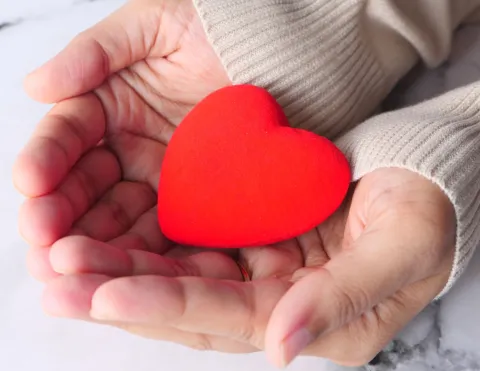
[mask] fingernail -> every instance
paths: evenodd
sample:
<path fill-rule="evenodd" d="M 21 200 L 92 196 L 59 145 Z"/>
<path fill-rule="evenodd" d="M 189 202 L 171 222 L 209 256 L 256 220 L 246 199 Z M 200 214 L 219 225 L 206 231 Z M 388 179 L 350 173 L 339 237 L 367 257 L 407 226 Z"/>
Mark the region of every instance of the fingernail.
<path fill-rule="evenodd" d="M 285 338 L 281 345 L 282 367 L 287 367 L 305 348 L 313 342 L 314 338 L 310 331 L 305 328 L 301 328 Z"/>

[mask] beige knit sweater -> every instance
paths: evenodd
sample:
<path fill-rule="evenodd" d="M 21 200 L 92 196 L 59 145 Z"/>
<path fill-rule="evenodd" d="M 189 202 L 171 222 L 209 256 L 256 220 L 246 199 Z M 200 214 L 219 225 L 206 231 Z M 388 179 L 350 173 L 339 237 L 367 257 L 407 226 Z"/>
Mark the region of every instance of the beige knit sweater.
<path fill-rule="evenodd" d="M 464 270 L 480 240 L 480 82 L 456 90 L 416 106 L 371 117 L 382 101 L 405 74 L 420 60 L 432 68 L 441 64 L 450 53 L 453 31 L 463 23 L 480 19 L 480 0 L 194 0 L 208 37 L 234 84 L 249 83 L 266 88 L 277 98 L 294 126 L 314 131 L 335 141 L 351 160 L 355 180 L 378 168 L 395 166 L 410 169 L 430 179 L 442 188 L 454 204 L 457 215 L 457 250 L 450 280 L 442 294 L 448 290 Z"/>

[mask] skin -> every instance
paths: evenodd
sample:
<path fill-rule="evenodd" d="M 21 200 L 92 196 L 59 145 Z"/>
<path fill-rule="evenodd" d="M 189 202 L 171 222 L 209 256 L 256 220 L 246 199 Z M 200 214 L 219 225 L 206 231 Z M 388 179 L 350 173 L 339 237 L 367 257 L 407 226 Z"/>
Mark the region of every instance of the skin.
<path fill-rule="evenodd" d="M 377 169 L 352 186 L 350 195 L 338 212 L 317 228 L 297 238 L 271 246 L 220 252 L 175 245 L 160 234 L 156 218 L 156 188 L 163 154 L 175 127 L 194 105 L 211 92 L 232 83 L 207 40 L 192 4 L 186 0 L 138 0 L 130 2 L 94 27 L 80 34 L 61 53 L 25 78 L 25 90 L 35 100 L 56 105 L 42 120 L 15 163 L 13 177 L 17 189 L 27 198 L 20 211 L 20 232 L 31 247 L 27 258 L 30 273 L 45 284 L 43 306 L 48 314 L 118 327 L 139 336 L 182 344 L 191 348 L 243 354 L 263 350 L 274 365 L 286 366 L 299 354 L 322 357 L 347 366 L 366 364 L 418 313 L 438 295 L 447 282 L 453 262 L 456 226 L 454 209 L 445 194 L 430 181 L 410 171 L 396 168 Z M 245 266 L 253 280 L 244 283 L 236 259 Z"/>

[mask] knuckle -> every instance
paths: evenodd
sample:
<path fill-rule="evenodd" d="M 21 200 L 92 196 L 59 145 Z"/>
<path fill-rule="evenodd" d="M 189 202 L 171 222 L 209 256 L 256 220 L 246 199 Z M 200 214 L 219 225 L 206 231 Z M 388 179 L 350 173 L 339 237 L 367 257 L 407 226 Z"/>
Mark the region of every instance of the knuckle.
<path fill-rule="evenodd" d="M 188 347 L 194 350 L 204 352 L 213 350 L 213 348 L 212 344 L 210 340 L 207 336 L 203 335 L 196 335 L 191 342 L 187 344 L 187 348 Z"/>
<path fill-rule="evenodd" d="M 385 302 L 377 305 L 374 309 L 374 311 L 378 319 L 379 325 L 385 327 L 398 326 L 399 319 L 398 318 L 398 313 L 404 313 L 409 311 L 407 303 L 412 303 L 411 299 L 404 290 L 400 290 L 392 296 Z"/>
<path fill-rule="evenodd" d="M 124 230 L 130 227 L 132 222 L 127 212 L 124 208 L 122 204 L 115 200 L 111 199 L 106 202 L 108 206 L 111 215 L 111 219 L 117 223 L 120 228 L 120 229 Z"/>
<path fill-rule="evenodd" d="M 236 332 L 240 341 L 244 341 L 248 343 L 252 344 L 256 346 L 263 343 L 262 341 L 263 337 L 258 334 L 264 333 L 262 331 L 258 331 L 259 327 L 258 324 L 260 319 L 256 318 L 258 312 L 255 306 L 255 301 L 247 297 L 248 294 L 242 290 L 238 290 L 239 294 L 243 297 L 243 303 L 246 303 L 247 307 L 245 313 L 247 313 L 247 318 L 240 323 L 238 328 Z"/>
<path fill-rule="evenodd" d="M 86 204 L 90 204 L 94 202 L 96 197 L 95 192 L 96 187 L 95 182 L 92 177 L 88 172 L 83 169 L 76 167 L 71 170 L 70 174 L 72 181 L 76 183 L 76 184 L 80 190 L 80 194 L 82 194 L 86 202 Z"/>
<path fill-rule="evenodd" d="M 181 259 L 175 259 L 171 261 L 171 267 L 175 275 L 179 277 L 184 276 L 193 277 L 197 277 L 202 276 L 199 267 L 190 259 L 192 259 L 191 255 Z"/>
<path fill-rule="evenodd" d="M 335 308 L 336 315 L 333 317 L 336 323 L 330 324 L 336 328 L 341 325 L 350 321 L 350 319 L 354 317 L 356 312 L 356 305 L 351 296 L 340 290 L 336 290 L 332 296 L 333 309 Z"/>
<path fill-rule="evenodd" d="M 178 302 L 178 306 L 176 309 L 174 317 L 171 320 L 173 325 L 175 326 L 181 323 L 188 315 L 189 310 L 188 306 L 187 295 L 185 288 L 181 282 L 175 280 L 171 282 L 175 286 L 175 290 L 179 298 Z"/>
<path fill-rule="evenodd" d="M 331 298 L 333 307 L 336 312 L 335 318 L 340 322 L 336 325 L 341 325 L 349 322 L 363 313 L 366 309 L 370 308 L 372 300 L 367 291 L 360 285 L 356 285 L 352 282 L 344 283 L 339 280 L 339 277 L 334 277 L 331 272 L 324 268 L 323 271 L 326 275 L 325 279 L 329 280 L 329 287 L 331 287 L 330 298 Z"/>
<path fill-rule="evenodd" d="M 240 287 L 233 287 L 237 291 L 237 295 L 241 297 L 241 301 L 245 306 L 243 313 L 245 314 L 232 331 L 235 335 L 235 340 L 252 345 L 259 349 L 264 349 L 264 337 L 266 324 L 268 323 L 268 317 L 270 313 L 265 313 L 261 311 L 256 307 L 255 290 L 252 291 L 248 290 L 244 290 Z"/>
<path fill-rule="evenodd" d="M 238 336 L 238 340 L 250 344 L 259 349 L 263 348 L 264 341 L 264 337 L 262 334 L 266 332 L 263 330 L 259 330 L 257 326 L 251 322 L 247 323 L 237 330 Z"/>

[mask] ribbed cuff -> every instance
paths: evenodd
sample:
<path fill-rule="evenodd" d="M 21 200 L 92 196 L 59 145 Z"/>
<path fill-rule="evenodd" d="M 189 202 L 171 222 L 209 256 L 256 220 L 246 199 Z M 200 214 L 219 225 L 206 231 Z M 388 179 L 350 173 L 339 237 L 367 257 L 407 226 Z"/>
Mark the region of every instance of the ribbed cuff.
<path fill-rule="evenodd" d="M 476 83 L 415 106 L 377 116 L 363 123 L 338 140 L 337 144 L 344 152 L 350 160 L 353 168 L 353 177 L 355 181 L 376 169 L 388 167 L 398 167 L 408 169 L 424 176 L 442 188 L 454 205 L 457 219 L 456 253 L 449 281 L 439 297 L 443 296 L 452 286 L 465 269 L 473 254 L 480 239 L 480 83 Z"/>
<path fill-rule="evenodd" d="M 315 132 L 332 139 L 354 124 L 359 122 L 372 113 L 391 88 L 391 84 L 385 84 L 386 77 L 362 27 L 362 11 L 365 1 L 351 0 L 193 0 L 208 38 L 234 84 L 253 84 L 267 89 L 283 107 L 292 125 Z"/>

